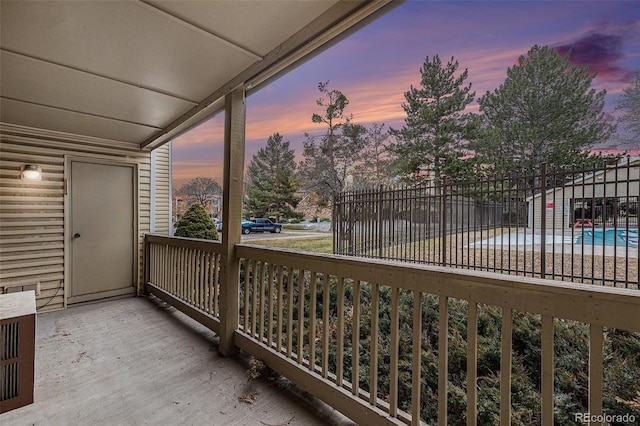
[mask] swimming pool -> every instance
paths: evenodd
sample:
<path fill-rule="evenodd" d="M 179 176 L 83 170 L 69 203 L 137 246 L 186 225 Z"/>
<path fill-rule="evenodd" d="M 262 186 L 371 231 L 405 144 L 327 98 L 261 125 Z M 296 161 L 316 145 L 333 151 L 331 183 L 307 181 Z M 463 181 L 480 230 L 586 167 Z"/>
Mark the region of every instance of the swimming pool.
<path fill-rule="evenodd" d="M 576 239 L 576 244 L 615 246 L 623 246 L 638 247 L 638 230 L 612 229 L 583 229 L 583 234 Z"/>

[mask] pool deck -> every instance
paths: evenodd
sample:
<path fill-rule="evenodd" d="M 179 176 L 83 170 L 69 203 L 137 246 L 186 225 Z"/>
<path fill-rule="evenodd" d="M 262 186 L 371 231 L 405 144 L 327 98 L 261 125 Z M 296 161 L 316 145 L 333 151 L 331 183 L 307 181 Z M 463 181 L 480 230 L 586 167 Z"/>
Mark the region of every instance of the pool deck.
<path fill-rule="evenodd" d="M 470 244 L 468 248 L 474 248 L 504 250 L 511 248 L 516 248 L 519 250 L 535 252 L 552 252 L 560 254 L 607 256 L 638 258 L 638 247 L 623 245 L 606 245 L 602 243 L 588 243 L 582 244 L 577 242 L 582 235 L 581 230 L 569 230 L 564 232 L 548 233 L 545 237 L 545 245 L 542 244 L 542 236 L 540 233 L 524 232 L 519 232 L 507 233 Z"/>

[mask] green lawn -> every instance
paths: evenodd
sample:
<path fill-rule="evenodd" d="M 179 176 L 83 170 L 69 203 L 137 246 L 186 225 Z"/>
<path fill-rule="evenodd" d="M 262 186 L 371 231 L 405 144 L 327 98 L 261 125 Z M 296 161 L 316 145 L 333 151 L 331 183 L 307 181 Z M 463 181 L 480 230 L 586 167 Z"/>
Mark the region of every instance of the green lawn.
<path fill-rule="evenodd" d="M 268 240 L 260 240 L 252 241 L 251 244 L 268 246 L 272 247 L 293 249 L 303 251 L 322 253 L 333 253 L 333 238 L 331 234 L 324 234 L 317 237 L 283 238 Z"/>

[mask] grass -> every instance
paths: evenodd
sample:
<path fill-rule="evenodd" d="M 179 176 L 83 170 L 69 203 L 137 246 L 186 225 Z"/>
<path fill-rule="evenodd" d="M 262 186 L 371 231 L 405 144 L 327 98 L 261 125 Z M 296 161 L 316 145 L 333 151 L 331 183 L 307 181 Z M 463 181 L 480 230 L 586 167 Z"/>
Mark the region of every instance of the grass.
<path fill-rule="evenodd" d="M 304 237 L 300 237 L 282 238 L 270 240 L 260 240 L 252 241 L 251 244 L 267 246 L 272 247 L 293 249 L 303 251 L 321 253 L 333 253 L 333 238 L 331 234 L 324 233 L 322 236 Z"/>

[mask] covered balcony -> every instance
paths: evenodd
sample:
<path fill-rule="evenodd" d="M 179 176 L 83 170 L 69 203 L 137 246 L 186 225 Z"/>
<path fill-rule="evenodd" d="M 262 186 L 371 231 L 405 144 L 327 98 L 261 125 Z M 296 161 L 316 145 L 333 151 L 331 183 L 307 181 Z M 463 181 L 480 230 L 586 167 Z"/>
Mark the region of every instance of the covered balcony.
<path fill-rule="evenodd" d="M 284 380 L 275 380 L 264 372 L 254 380 L 249 380 L 248 357 L 222 357 L 218 351 L 218 342 L 215 334 L 170 306 L 154 298 L 125 298 L 94 303 L 39 315 L 37 321 L 35 390 L 34 403 L 0 415 L 0 423 L 7 425 L 46 424 L 53 425 L 107 424 L 228 425 L 295 424 L 318 425 L 347 421 L 336 412 Z"/>
<path fill-rule="evenodd" d="M 558 369 L 556 324 L 570 322 L 588 331 L 587 403 L 590 416 L 602 416 L 608 329 L 639 333 L 640 292 L 471 271 L 264 248 L 240 243 L 240 225 L 244 167 L 245 96 L 397 3 L 383 1 L 236 2 L 2 2 L 2 86 L 0 126 L 0 288 L 3 292 L 34 291 L 38 312 L 34 403 L 0 415 L 2 424 L 92 424 L 306 424 L 349 423 L 343 416 L 358 424 L 487 424 L 479 420 L 481 392 L 478 361 L 483 352 L 481 314 L 493 308 L 500 323 L 493 405 L 497 413 L 490 424 L 512 424 L 514 317 L 533 314 L 540 339 L 538 363 L 540 410 L 530 423 L 552 425 L 558 408 L 554 379 Z M 223 223 L 228 231 L 222 243 L 170 237 L 170 140 L 212 115 L 225 111 Z M 246 372 L 250 358 L 259 360 L 282 376 L 272 384 L 262 380 L 248 383 Z M 449 376 L 449 354 L 454 350 L 467 354 L 464 378 Z M 41 176 L 33 182 L 20 176 L 26 165 L 41 169 Z M 464 395 L 450 393 L 452 381 L 464 383 Z M 464 341 L 464 349 L 449 346 L 455 334 Z M 451 420 L 452 404 L 465 409 Z M 452 329 L 454 318 L 464 329 Z"/>

